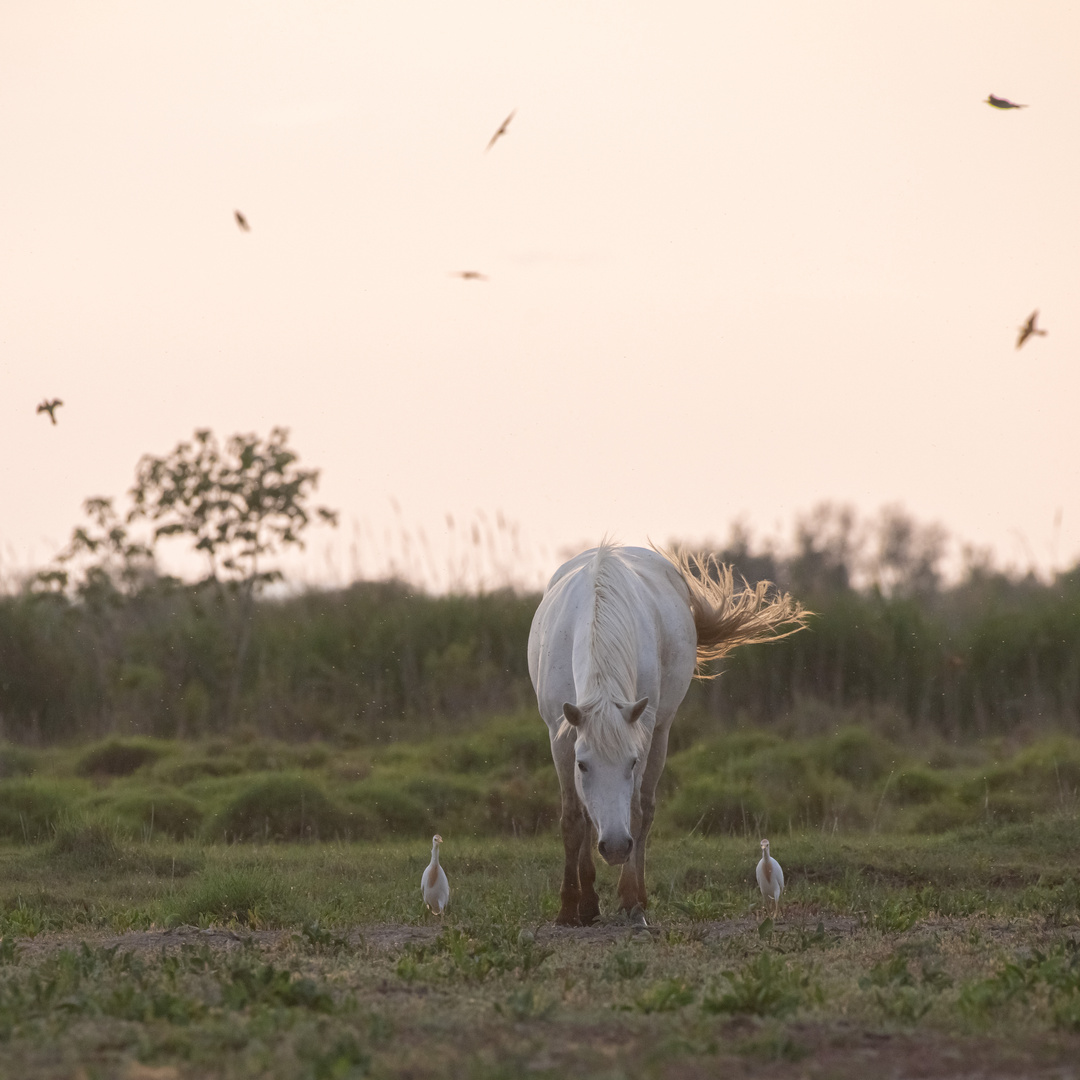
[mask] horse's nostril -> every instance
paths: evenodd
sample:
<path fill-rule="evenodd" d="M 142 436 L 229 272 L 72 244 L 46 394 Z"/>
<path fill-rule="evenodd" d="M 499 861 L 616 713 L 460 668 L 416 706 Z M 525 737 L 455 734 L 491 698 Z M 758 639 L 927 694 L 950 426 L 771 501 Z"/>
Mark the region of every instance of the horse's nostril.
<path fill-rule="evenodd" d="M 598 851 L 602 858 L 606 858 L 607 854 L 607 846 L 606 841 L 600 840 L 598 843 Z"/>

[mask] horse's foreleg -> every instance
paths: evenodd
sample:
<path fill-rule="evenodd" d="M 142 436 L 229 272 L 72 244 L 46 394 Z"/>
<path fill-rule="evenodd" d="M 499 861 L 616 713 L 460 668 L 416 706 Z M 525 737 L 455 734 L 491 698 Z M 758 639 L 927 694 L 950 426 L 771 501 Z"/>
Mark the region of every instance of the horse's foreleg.
<path fill-rule="evenodd" d="M 575 795 L 572 801 L 564 799 L 561 823 L 565 860 L 560 912 L 555 922 L 566 925 L 580 925 L 583 921 L 590 921 L 598 911 L 598 904 L 592 882 L 596 874 L 589 859 L 591 875 L 587 880 L 587 891 L 583 892 L 583 876 L 581 866 L 583 848 L 587 852 L 591 829 L 586 816 Z M 585 920 L 585 916 L 589 909 L 589 896 L 597 910 Z"/>
<path fill-rule="evenodd" d="M 637 906 L 643 913 L 647 906 L 647 896 L 645 884 L 646 849 L 648 836 L 654 819 L 656 789 L 666 761 L 669 728 L 665 725 L 655 732 L 645 771 L 639 791 L 635 796 L 632 812 L 632 831 L 634 838 L 634 848 L 630 860 L 624 865 L 619 882 L 620 907 L 629 913 Z"/>
<path fill-rule="evenodd" d="M 638 793 L 634 794 L 631 806 L 631 834 L 634 839 L 633 849 L 629 859 L 623 865 L 620 872 L 617 889 L 620 909 L 629 914 L 636 907 L 644 908 L 643 854 L 644 840 L 642 833 L 642 801 Z"/>
<path fill-rule="evenodd" d="M 579 913 L 582 925 L 591 925 L 600 914 L 599 898 L 594 886 L 596 874 L 592 852 L 594 844 L 594 831 L 590 821 L 586 818 L 584 839 L 579 854 L 578 868 L 580 885 Z"/>

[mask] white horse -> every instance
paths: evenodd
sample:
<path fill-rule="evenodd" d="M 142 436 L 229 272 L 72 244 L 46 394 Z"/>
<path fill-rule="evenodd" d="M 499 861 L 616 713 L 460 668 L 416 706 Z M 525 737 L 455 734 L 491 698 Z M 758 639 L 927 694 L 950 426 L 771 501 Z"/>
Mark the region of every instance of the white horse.
<path fill-rule="evenodd" d="M 565 866 L 558 923 L 587 926 L 600 914 L 590 840 L 595 829 L 599 854 L 610 865 L 622 865 L 617 889 L 621 909 L 642 923 L 647 902 L 644 874 L 646 841 L 654 816 L 656 787 L 665 764 L 670 726 L 698 666 L 746 643 L 777 640 L 802 628 L 807 613 L 786 594 L 767 598 L 768 582 L 735 593 L 731 569 L 715 562 L 641 548 L 603 544 L 568 561 L 553 576 L 532 622 L 528 650 L 529 670 L 541 714 L 549 729 L 552 752 L 561 787 Z"/>

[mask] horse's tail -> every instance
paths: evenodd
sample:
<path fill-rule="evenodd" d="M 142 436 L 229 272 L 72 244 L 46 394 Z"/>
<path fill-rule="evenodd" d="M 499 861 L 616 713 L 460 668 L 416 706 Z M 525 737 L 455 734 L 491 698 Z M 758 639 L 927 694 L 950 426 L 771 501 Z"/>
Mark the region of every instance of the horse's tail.
<path fill-rule="evenodd" d="M 702 668 L 707 662 L 719 659 L 740 645 L 781 640 L 805 628 L 807 618 L 813 614 L 787 594 L 777 591 L 769 581 L 760 581 L 752 588 L 743 580 L 743 588 L 736 593 L 732 568 L 719 562 L 714 555 L 701 555 L 658 549 L 677 569 L 689 590 L 691 608 L 697 635 L 697 678 L 713 678 L 720 673 L 706 674 Z"/>

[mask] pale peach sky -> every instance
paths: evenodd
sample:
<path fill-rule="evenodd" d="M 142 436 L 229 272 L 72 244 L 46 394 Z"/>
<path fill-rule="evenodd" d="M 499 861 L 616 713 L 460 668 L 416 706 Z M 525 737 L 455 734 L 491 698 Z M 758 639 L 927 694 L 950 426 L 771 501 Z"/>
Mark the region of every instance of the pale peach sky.
<path fill-rule="evenodd" d="M 837 3 L 439 2 L 41 3 L 6 4 L 0 31 L 0 570 L 43 564 L 66 540 L 87 495 L 124 493 L 142 452 L 165 453 L 200 425 L 224 434 L 287 425 L 304 464 L 322 468 L 321 499 L 342 511 L 342 530 L 313 538 L 304 576 L 347 577 L 357 529 L 363 570 L 390 531 L 426 529 L 438 563 L 449 544 L 444 514 L 502 513 L 521 528 L 530 582 L 550 574 L 559 548 L 609 532 L 625 540 L 722 537 L 738 517 L 762 534 L 788 532 L 794 516 L 823 498 L 854 503 L 868 513 L 895 502 L 1014 563 L 1066 566 L 1080 557 L 1080 194 L 1080 6 L 1069 3 Z M 1035 307 L 1050 334 L 1015 350 L 1016 329 Z M 64 398 L 57 428 L 33 410 L 44 396 Z M 990 91 L 1031 106 L 1006 114 L 982 103 Z M 485 154 L 491 132 L 516 107 L 508 135 Z M 449 271 L 480 269 L 490 281 L 462 282 Z M 232 210 L 243 210 L 253 232 L 238 231 Z"/>

